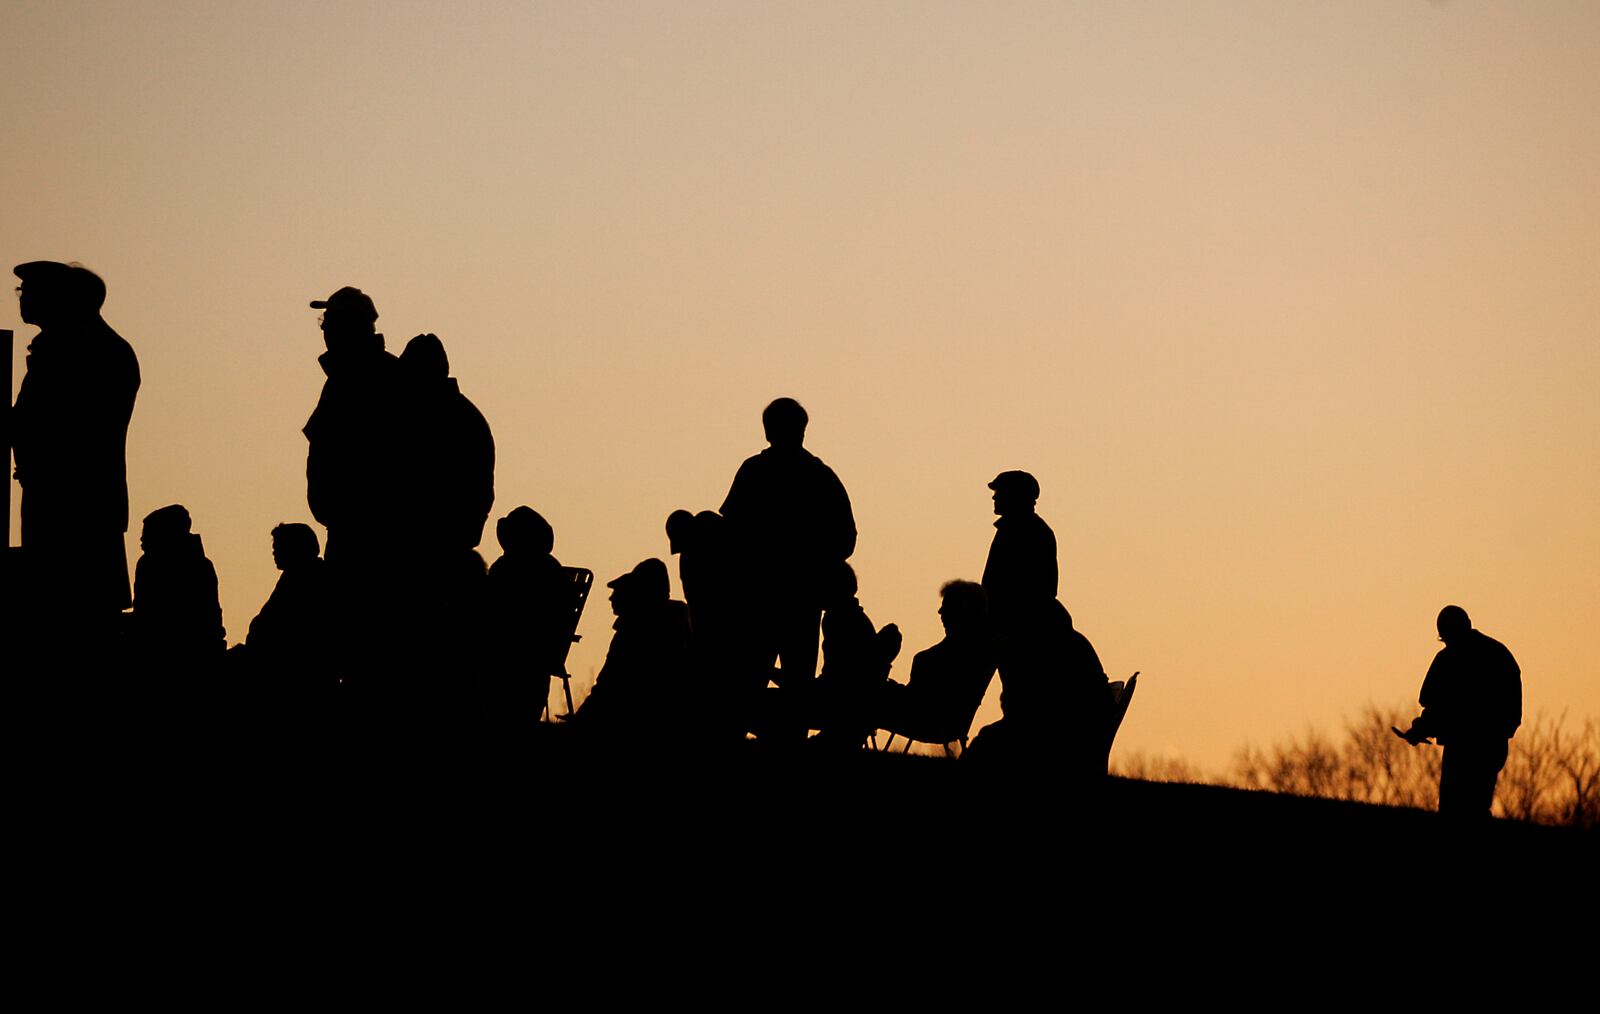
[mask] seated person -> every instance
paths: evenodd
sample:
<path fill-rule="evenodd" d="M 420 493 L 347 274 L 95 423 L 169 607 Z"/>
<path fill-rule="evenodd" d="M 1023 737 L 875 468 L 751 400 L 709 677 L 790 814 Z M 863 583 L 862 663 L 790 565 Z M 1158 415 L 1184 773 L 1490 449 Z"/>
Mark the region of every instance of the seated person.
<path fill-rule="evenodd" d="M 488 657 L 484 677 L 484 690 L 490 723 L 508 731 L 526 731 L 541 716 L 547 704 L 550 677 L 560 671 L 571 640 L 574 601 L 572 580 L 553 553 L 553 529 L 543 517 L 526 505 L 517 507 L 497 523 L 496 534 L 504 554 L 488 569 Z"/>
<path fill-rule="evenodd" d="M 1095 649 L 1085 636 L 1075 629 L 1069 612 L 1056 600 L 1032 618 L 1027 626 L 1015 628 L 1003 650 L 1007 664 L 1000 665 L 1002 719 L 982 729 L 967 754 L 974 764 L 1017 764 L 1036 771 L 1053 771 L 1076 777 L 1105 774 L 1112 705 L 1109 683 Z"/>
<path fill-rule="evenodd" d="M 135 655 L 148 665 L 184 671 L 219 658 L 226 649 L 216 571 L 204 552 L 200 537 L 191 532 L 191 517 L 182 505 L 173 505 L 156 510 L 144 519 L 141 540 L 142 555 L 136 566 L 130 631 Z"/>
<path fill-rule="evenodd" d="M 888 682 L 880 699 L 876 726 L 920 742 L 947 743 L 965 738 L 996 670 L 996 658 L 989 624 L 986 592 L 976 582 L 956 580 L 941 587 L 940 619 L 945 631 L 944 640 L 914 656 L 908 684 Z"/>
<path fill-rule="evenodd" d="M 821 730 L 815 740 L 819 747 L 833 746 L 842 749 L 860 749 L 875 726 L 872 717 L 873 704 L 888 679 L 889 670 L 902 645 L 898 627 L 891 623 L 879 631 L 866 615 L 857 597 L 858 586 L 856 576 L 849 564 L 841 562 L 832 566 L 823 595 L 822 642 L 823 669 L 811 689 L 810 725 Z"/>
<path fill-rule="evenodd" d="M 281 573 L 273 591 L 250 624 L 245 641 L 233 651 L 256 667 L 304 680 L 308 673 L 326 674 L 327 680 L 333 680 L 332 646 L 328 635 L 331 603 L 317 535 L 310 526 L 302 523 L 283 523 L 271 530 L 273 563 Z"/>
<path fill-rule="evenodd" d="M 596 735 L 625 742 L 656 741 L 677 736 L 685 709 L 677 703 L 685 688 L 680 684 L 687 672 L 690 629 L 687 605 L 669 597 L 669 578 L 664 562 L 649 558 L 609 583 L 611 606 L 616 617 L 611 645 L 591 692 L 571 721 L 574 725 Z"/>
<path fill-rule="evenodd" d="M 316 532 L 306 523 L 283 523 L 271 531 L 273 562 L 281 574 L 271 594 L 249 626 L 246 640 L 228 651 L 230 666 L 246 681 L 252 696 L 247 713 L 257 733 L 274 740 L 292 739 L 299 750 L 309 745 L 306 738 L 331 736 L 340 700 L 338 648 L 332 635 L 334 610 Z"/>

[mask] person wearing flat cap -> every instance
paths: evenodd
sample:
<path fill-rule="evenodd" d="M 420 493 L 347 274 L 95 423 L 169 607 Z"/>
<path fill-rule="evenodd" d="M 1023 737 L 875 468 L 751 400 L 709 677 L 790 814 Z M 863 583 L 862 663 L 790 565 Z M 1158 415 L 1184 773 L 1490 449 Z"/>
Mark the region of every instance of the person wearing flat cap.
<path fill-rule="evenodd" d="M 1056 599 L 1058 591 L 1057 543 L 1051 528 L 1034 510 L 1041 491 L 1037 480 L 1026 471 L 1005 471 L 987 485 L 993 493 L 996 532 L 991 545 L 981 583 L 988 597 L 990 615 L 1002 634 L 1025 617 L 1041 611 Z"/>
<path fill-rule="evenodd" d="M 40 328 L 28 348 L 27 367 L 11 415 L 16 478 L 21 486 L 21 544 L 29 572 L 35 576 L 35 607 L 43 611 L 43 619 L 80 631 L 114 631 L 121 611 L 131 603 L 125 540 L 129 515 L 126 460 L 126 438 L 141 377 L 133 348 L 100 316 L 107 289 L 98 275 L 80 265 L 37 260 L 16 266 L 21 319 Z"/>

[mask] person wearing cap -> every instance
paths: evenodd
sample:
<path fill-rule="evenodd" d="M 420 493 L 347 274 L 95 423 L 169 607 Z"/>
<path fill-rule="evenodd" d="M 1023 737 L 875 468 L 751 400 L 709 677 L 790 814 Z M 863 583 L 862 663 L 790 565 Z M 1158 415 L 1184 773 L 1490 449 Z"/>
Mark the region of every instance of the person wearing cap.
<path fill-rule="evenodd" d="M 833 569 L 852 555 L 858 535 L 847 491 L 832 469 L 802 446 L 809 416 L 795 399 L 780 398 L 767 405 L 761 418 L 769 446 L 740 465 L 720 511 L 745 569 L 755 611 L 751 665 L 769 671 L 775 660 L 780 664 L 773 677 L 785 691 L 794 691 L 797 714 L 802 708 L 817 667 L 819 625 L 825 584 Z"/>
<path fill-rule="evenodd" d="M 21 544 L 31 572 L 39 576 L 38 604 L 69 629 L 110 631 L 131 600 L 124 536 L 128 527 L 126 438 L 141 377 L 134 349 L 100 316 L 107 292 L 103 280 L 83 266 L 38 260 L 16 266 L 20 317 L 40 330 L 28 347 L 26 370 L 11 415 L 15 476 L 21 486 Z"/>
<path fill-rule="evenodd" d="M 1500 642 L 1476 630 L 1464 608 L 1450 604 L 1440 611 L 1435 625 L 1443 648 L 1437 653 L 1425 677 L 1418 700 L 1424 710 L 1401 736 L 1414 746 L 1434 738 L 1444 749 L 1440 772 L 1439 812 L 1454 818 L 1481 819 L 1489 817 L 1498 775 L 1507 760 L 1509 743 L 1522 720 L 1522 687 L 1520 668 L 1509 650 Z"/>
<path fill-rule="evenodd" d="M 687 670 L 690 630 L 688 609 L 684 603 L 671 599 L 666 563 L 651 557 L 609 583 L 615 631 L 604 662 L 591 691 L 573 719 L 577 725 L 625 744 L 643 739 L 657 741 L 674 734 L 683 710 L 673 705 L 683 691 L 681 684 Z"/>
<path fill-rule="evenodd" d="M 327 350 L 317 359 L 327 378 L 316 406 L 303 431 L 308 440 L 307 499 L 312 515 L 329 530 L 325 558 L 336 569 L 380 567 L 404 538 L 403 516 L 414 471 L 404 453 L 403 429 L 409 423 L 398 359 L 385 349 L 383 335 L 374 329 L 378 315 L 372 300 L 359 289 L 346 286 L 309 306 L 323 311 L 320 323 Z"/>
<path fill-rule="evenodd" d="M 1041 491 L 1037 480 L 1026 471 L 1007 471 L 999 474 L 987 487 L 993 492 L 996 531 L 980 582 L 988 598 L 990 614 L 1002 634 L 1031 614 L 1036 614 L 1057 598 L 1058 588 L 1057 545 L 1052 529 L 1034 510 Z"/>

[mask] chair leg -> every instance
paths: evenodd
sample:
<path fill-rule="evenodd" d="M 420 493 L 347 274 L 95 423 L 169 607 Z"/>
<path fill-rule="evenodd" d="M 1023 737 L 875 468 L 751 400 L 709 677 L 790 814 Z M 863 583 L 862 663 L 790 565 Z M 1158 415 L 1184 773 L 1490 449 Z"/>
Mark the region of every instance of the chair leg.
<path fill-rule="evenodd" d="M 574 712 L 574 707 L 573 700 L 570 689 L 570 677 L 563 675 L 562 679 L 566 705 L 566 714 L 570 717 Z"/>
<path fill-rule="evenodd" d="M 909 752 L 909 749 L 912 744 L 912 740 L 908 738 L 906 741 L 906 745 L 901 754 L 905 754 Z"/>
<path fill-rule="evenodd" d="M 887 753 L 891 747 L 895 739 L 895 734 L 891 732 L 889 737 L 882 748 Z"/>

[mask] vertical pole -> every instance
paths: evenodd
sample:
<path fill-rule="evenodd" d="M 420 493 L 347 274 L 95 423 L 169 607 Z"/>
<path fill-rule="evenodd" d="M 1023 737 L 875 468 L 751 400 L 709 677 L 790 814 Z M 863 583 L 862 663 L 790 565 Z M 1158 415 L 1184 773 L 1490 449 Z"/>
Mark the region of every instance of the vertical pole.
<path fill-rule="evenodd" d="M 7 395 L 3 426 L 6 448 L 6 466 L 4 503 L 5 537 L 4 547 L 8 550 L 11 544 L 10 518 L 12 471 L 11 456 L 12 442 L 11 419 L 13 368 L 12 370 L 13 340 L 13 332 L 9 330 L 0 330 L 0 338 L 4 346 L 4 366 L 5 388 Z"/>

